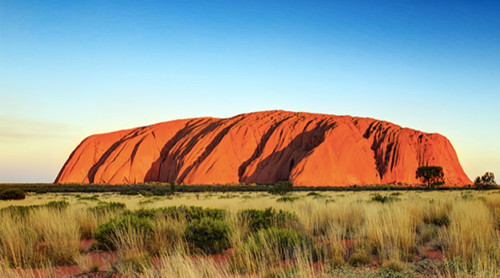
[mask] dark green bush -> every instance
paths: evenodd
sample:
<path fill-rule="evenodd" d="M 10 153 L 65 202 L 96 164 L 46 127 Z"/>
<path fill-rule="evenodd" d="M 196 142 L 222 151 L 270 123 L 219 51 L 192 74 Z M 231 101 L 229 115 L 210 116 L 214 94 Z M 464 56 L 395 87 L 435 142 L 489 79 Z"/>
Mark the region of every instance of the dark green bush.
<path fill-rule="evenodd" d="M 198 220 L 204 218 L 216 219 L 220 220 L 224 219 L 227 213 L 227 211 L 223 209 L 209 208 L 205 208 L 192 206 L 187 208 L 183 207 L 179 207 L 179 209 L 184 210 L 185 208 L 186 219 L 189 221 L 194 220 Z"/>
<path fill-rule="evenodd" d="M 155 217 L 156 216 L 160 216 L 164 215 L 162 209 L 146 209 L 142 208 L 134 211 L 126 210 L 124 213 L 124 215 L 130 215 L 141 218 L 147 218 L 151 219 Z"/>
<path fill-rule="evenodd" d="M 12 189 L 7 189 L 1 192 L 0 193 L 0 200 L 21 200 L 26 198 L 26 195 L 24 191 L 20 189 L 14 188 Z"/>
<path fill-rule="evenodd" d="M 94 213 L 103 214 L 111 212 L 115 212 L 119 211 L 124 210 L 126 206 L 124 203 L 118 202 L 100 202 L 97 206 L 89 208 L 88 209 Z"/>
<path fill-rule="evenodd" d="M 375 202 L 386 203 L 399 200 L 399 198 L 392 196 L 382 196 L 381 194 L 377 193 L 371 197 L 371 201 Z"/>
<path fill-rule="evenodd" d="M 167 191 L 163 190 L 157 188 L 155 188 L 151 190 L 151 193 L 155 196 L 163 196 L 167 193 L 165 192 Z"/>
<path fill-rule="evenodd" d="M 291 182 L 287 181 L 280 181 L 271 186 L 271 187 L 268 192 L 272 194 L 276 194 L 283 195 L 293 190 L 293 185 Z"/>
<path fill-rule="evenodd" d="M 120 195 L 137 195 L 140 193 L 136 190 L 130 189 L 125 189 L 120 191 Z"/>
<path fill-rule="evenodd" d="M 238 217 L 240 221 L 247 222 L 249 227 L 253 231 L 257 231 L 261 229 L 266 229 L 272 227 L 272 226 L 284 228 L 287 227 L 295 227 L 299 223 L 297 215 L 293 213 L 285 211 L 280 210 L 276 211 L 272 208 L 268 208 L 264 210 L 251 209 L 243 210 L 238 211 Z"/>
<path fill-rule="evenodd" d="M 215 254 L 220 253 L 230 247 L 229 238 L 230 227 L 226 222 L 221 220 L 208 218 L 203 218 L 200 220 L 194 219 L 185 229 L 183 235 L 184 239 L 195 249 L 207 254 Z"/>
<path fill-rule="evenodd" d="M 321 194 L 316 192 L 309 192 L 306 196 L 321 197 L 325 197 Z"/>
<path fill-rule="evenodd" d="M 147 218 L 143 218 L 131 215 L 126 215 L 116 219 L 112 219 L 98 226 L 94 233 L 94 237 L 98 244 L 98 248 L 102 249 L 115 250 L 114 240 L 116 239 L 117 232 L 119 231 L 123 232 L 132 231 L 142 232 L 146 237 L 150 237 L 153 233 L 153 229 L 151 221 Z"/>

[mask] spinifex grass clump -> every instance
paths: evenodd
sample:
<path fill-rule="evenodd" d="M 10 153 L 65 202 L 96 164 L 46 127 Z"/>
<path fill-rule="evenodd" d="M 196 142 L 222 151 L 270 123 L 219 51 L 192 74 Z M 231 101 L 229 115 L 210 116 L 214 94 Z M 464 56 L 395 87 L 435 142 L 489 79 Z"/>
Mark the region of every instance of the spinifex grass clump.
<path fill-rule="evenodd" d="M 53 201 L 49 202 L 45 205 L 47 208 L 56 209 L 60 209 L 58 210 L 65 209 L 69 206 L 69 202 L 65 201 L 66 200 L 63 200 L 59 201 Z"/>
<path fill-rule="evenodd" d="M 228 248 L 229 248 L 229 238 L 230 228 L 227 222 L 222 220 L 207 218 L 203 218 L 199 220 L 194 220 L 189 224 L 187 226 L 184 231 L 183 236 L 187 243 L 191 246 L 194 251 L 200 251 L 206 254 L 215 254 L 220 253 Z"/>
<path fill-rule="evenodd" d="M 66 209 L 69 205 L 68 201 L 62 200 L 60 201 L 51 201 L 46 204 L 42 205 L 17 206 L 11 206 L 4 208 L 0 210 L 1 213 L 8 213 L 12 215 L 10 216 L 17 217 L 25 217 L 29 215 L 32 212 L 42 208 L 46 208 L 59 210 Z"/>
<path fill-rule="evenodd" d="M 273 228 L 263 229 L 258 231 L 249 236 L 243 244 L 235 249 L 231 257 L 231 264 L 235 272 L 242 273 L 253 273 L 263 270 L 259 264 L 263 264 L 267 267 L 273 267 L 279 265 L 284 259 L 294 259 L 299 254 L 304 254 L 306 247 L 306 239 L 304 235 L 300 234 L 293 230 L 288 228 Z"/>
<path fill-rule="evenodd" d="M 97 206 L 89 208 L 89 211 L 91 211 L 98 214 L 103 214 L 115 212 L 124 210 L 127 206 L 123 203 L 119 202 L 99 202 Z"/>
<path fill-rule="evenodd" d="M 447 226 L 450 224 L 450 220 L 449 215 L 452 208 L 451 203 L 431 200 L 421 208 L 423 215 L 423 221 L 427 224 L 431 224 L 439 226 Z"/>
<path fill-rule="evenodd" d="M 94 236 L 98 243 L 100 248 L 107 249 L 115 250 L 117 246 L 116 247 L 116 242 L 120 242 L 119 235 L 126 233 L 139 233 L 146 238 L 145 242 L 150 242 L 150 239 L 153 235 L 153 226 L 151 220 L 146 218 L 129 215 L 125 215 L 117 219 L 113 219 L 99 226 L 95 231 Z"/>
<path fill-rule="evenodd" d="M 149 267 L 151 265 L 150 248 L 153 243 L 151 230 L 140 227 L 131 227 L 131 225 L 125 229 L 121 229 L 115 230 L 114 234 L 111 238 L 112 244 L 117 250 L 117 259 L 114 263 L 113 268 L 117 270 L 120 273 L 126 274 L 127 276 L 136 275 L 143 272 L 145 268 Z"/>
<path fill-rule="evenodd" d="M 32 208 L 30 213 L 21 218 L 12 216 L 10 213 L 0 215 L 0 262 L 2 261 L 13 267 L 29 268 L 34 267 L 39 267 L 47 264 L 60 265 L 65 265 L 74 263 L 74 259 L 78 253 L 79 249 L 79 240 L 80 236 L 77 222 L 71 216 L 71 212 L 64 210 L 56 210 L 43 207 Z"/>
<path fill-rule="evenodd" d="M 487 270 L 488 266 L 495 265 L 500 266 L 500 232 L 496 230 L 492 215 L 483 202 L 477 201 L 460 201 L 455 203 L 450 213 L 450 227 L 446 230 L 442 231 L 442 236 L 445 241 L 444 254 L 461 270 L 473 273 L 478 270 Z"/>
<path fill-rule="evenodd" d="M 395 260 L 403 259 L 408 260 L 412 258 L 412 254 L 416 251 L 416 228 L 419 221 L 418 216 L 410 213 L 410 208 L 404 206 L 388 205 L 378 205 L 371 208 L 367 213 L 365 228 L 365 235 L 368 240 L 375 248 L 380 259 L 383 260 L 397 259 Z"/>
<path fill-rule="evenodd" d="M 75 258 L 79 252 L 80 233 L 78 224 L 74 218 L 72 218 L 72 212 L 61 208 L 61 203 L 57 202 L 53 207 L 42 208 L 33 212 L 29 217 L 29 220 L 32 226 L 39 237 L 39 242 L 37 248 L 41 248 L 45 255 L 53 265 L 65 265 L 75 263 Z"/>
<path fill-rule="evenodd" d="M 9 217 L 0 218 L 1 223 L 0 228 L 0 251 L 1 261 L 11 267 L 16 268 L 22 268 L 37 267 L 45 260 L 40 249 L 36 249 L 35 247 L 38 241 L 38 236 L 34 230 L 26 219 L 16 219 Z"/>

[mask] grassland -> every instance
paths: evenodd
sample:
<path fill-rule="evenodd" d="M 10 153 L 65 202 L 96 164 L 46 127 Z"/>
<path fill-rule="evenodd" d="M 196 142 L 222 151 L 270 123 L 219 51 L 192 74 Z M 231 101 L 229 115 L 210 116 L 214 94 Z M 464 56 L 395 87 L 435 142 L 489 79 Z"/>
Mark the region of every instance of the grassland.
<path fill-rule="evenodd" d="M 212 192 L 182 193 L 166 196 L 129 196 L 116 193 L 63 193 L 29 194 L 25 200 L 11 201 L 0 201 L 0 277 L 57 277 L 67 275 L 101 275 L 122 274 L 127 277 L 262 277 L 500 277 L 500 191 L 463 191 L 295 192 L 285 196 L 270 195 L 264 192 Z M 108 226 L 115 230 L 107 242 L 103 238 L 103 229 Z M 193 210 L 186 214 L 187 207 L 194 206 L 221 210 Z M 264 210 L 271 207 L 273 213 L 265 214 Z M 263 215 L 271 216 L 269 224 L 266 219 Z M 196 238 L 201 228 L 202 236 Z"/>

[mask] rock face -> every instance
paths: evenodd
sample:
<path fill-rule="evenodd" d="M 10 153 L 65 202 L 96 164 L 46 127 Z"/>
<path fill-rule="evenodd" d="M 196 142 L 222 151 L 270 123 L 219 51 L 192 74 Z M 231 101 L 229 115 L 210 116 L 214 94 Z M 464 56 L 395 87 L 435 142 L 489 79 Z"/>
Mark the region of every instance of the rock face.
<path fill-rule="evenodd" d="M 454 149 L 448 139 L 438 134 L 430 134 L 398 126 L 394 124 L 369 118 L 277 111 L 268 111 L 239 115 L 227 119 L 201 118 L 178 120 L 104 134 L 93 135 L 85 139 L 73 152 L 57 177 L 56 183 L 95 183 L 116 184 L 154 182 L 174 182 L 182 184 L 272 183 L 289 179 L 294 185 L 319 186 L 338 186 L 395 183 L 416 184 L 415 172 L 418 167 L 424 165 L 438 165 L 443 167 L 447 186 L 457 186 L 471 183 L 461 167 Z"/>

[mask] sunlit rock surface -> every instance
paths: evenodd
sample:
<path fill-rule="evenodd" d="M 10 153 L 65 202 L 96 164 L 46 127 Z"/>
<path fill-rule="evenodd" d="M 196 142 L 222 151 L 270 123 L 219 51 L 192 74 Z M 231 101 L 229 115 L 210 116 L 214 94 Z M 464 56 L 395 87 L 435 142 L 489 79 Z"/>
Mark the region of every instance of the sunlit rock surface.
<path fill-rule="evenodd" d="M 114 184 L 154 182 L 174 182 L 182 184 L 272 183 L 289 179 L 294 185 L 319 186 L 339 186 L 396 183 L 414 184 L 418 182 L 415 177 L 415 170 L 422 165 L 438 165 L 443 167 L 447 186 L 457 186 L 471 183 L 459 163 L 455 150 L 447 138 L 439 134 L 429 134 L 396 125 L 388 122 L 367 118 L 281 111 L 267 111 L 238 115 L 227 119 L 211 118 L 200 118 L 171 121 L 148 126 L 102 134 L 93 135 L 85 139 L 73 152 L 61 170 L 56 180 L 57 183 L 81 183 Z"/>

